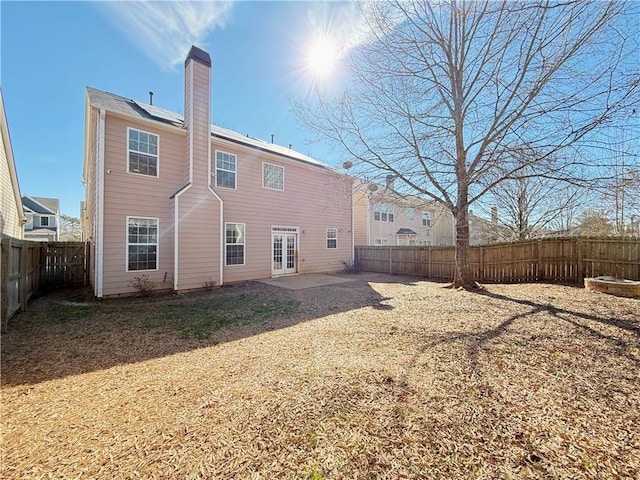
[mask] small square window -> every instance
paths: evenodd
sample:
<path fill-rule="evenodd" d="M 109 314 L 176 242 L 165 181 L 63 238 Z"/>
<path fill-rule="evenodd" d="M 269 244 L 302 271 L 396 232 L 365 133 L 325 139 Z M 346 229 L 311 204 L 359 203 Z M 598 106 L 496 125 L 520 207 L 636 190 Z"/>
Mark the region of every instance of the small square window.
<path fill-rule="evenodd" d="M 40 218 L 40 225 L 43 226 L 49 226 L 49 217 L 45 216 L 44 216 Z"/>
<path fill-rule="evenodd" d="M 263 187 L 271 189 L 284 190 L 284 168 L 279 166 L 266 163 L 263 163 Z"/>

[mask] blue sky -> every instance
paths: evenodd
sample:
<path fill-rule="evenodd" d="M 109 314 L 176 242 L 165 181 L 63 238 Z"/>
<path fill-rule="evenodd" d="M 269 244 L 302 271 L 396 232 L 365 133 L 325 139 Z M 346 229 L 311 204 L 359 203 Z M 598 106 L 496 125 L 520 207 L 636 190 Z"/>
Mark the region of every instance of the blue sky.
<path fill-rule="evenodd" d="M 195 44 L 209 52 L 212 58 L 212 120 L 215 124 L 266 140 L 275 135 L 275 143 L 293 148 L 326 163 L 338 165 L 342 162 L 337 152 L 329 150 L 322 142 L 313 142 L 312 134 L 304 129 L 291 111 L 291 103 L 309 95 L 313 77 L 307 66 L 306 55 L 316 36 L 328 30 L 357 42 L 358 12 L 352 3 L 328 2 L 223 2 L 193 4 L 189 2 L 157 2 L 150 4 L 134 2 L 2 2 L 0 6 L 1 22 L 1 82 L 21 191 L 28 195 L 60 198 L 62 213 L 79 216 L 79 203 L 84 197 L 82 178 L 85 87 L 91 86 L 136 100 L 147 101 L 149 90 L 154 91 L 154 105 L 182 113 L 183 107 L 183 60 L 191 44 Z"/>

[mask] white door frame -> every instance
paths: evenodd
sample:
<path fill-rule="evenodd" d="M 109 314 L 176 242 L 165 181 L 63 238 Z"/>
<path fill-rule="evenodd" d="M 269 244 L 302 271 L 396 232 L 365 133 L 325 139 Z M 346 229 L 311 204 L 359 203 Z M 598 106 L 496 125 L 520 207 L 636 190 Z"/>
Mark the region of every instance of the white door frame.
<path fill-rule="evenodd" d="M 279 226 L 272 226 L 271 233 L 271 270 L 272 276 L 292 275 L 298 273 L 299 232 L 299 227 Z"/>

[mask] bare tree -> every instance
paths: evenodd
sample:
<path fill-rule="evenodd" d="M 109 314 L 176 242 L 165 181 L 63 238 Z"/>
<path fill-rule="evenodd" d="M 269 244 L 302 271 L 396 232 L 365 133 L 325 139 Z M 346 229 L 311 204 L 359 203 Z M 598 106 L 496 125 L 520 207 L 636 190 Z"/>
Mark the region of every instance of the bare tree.
<path fill-rule="evenodd" d="M 616 143 L 613 147 L 611 153 L 611 162 L 610 175 L 602 184 L 600 189 L 601 193 L 600 198 L 602 205 L 610 214 L 616 235 L 625 235 L 632 227 L 631 219 L 640 216 L 640 164 L 639 160 L 640 156 L 637 151 L 637 143 L 625 141 L 622 135 L 618 134 Z"/>
<path fill-rule="evenodd" d="M 534 177 L 522 177 L 517 179 L 502 181 L 489 195 L 492 204 L 499 213 L 498 220 L 499 224 L 507 229 L 509 233 L 507 240 L 517 241 L 543 237 L 551 230 L 555 229 L 557 225 L 561 225 L 576 208 L 584 194 L 583 190 L 577 187 L 565 184 L 559 180 Z"/>
<path fill-rule="evenodd" d="M 635 63 L 637 14 L 632 3 L 569 1 L 413 1 L 370 2 L 363 11 L 372 41 L 350 51 L 346 58 L 352 81 L 342 93 L 330 93 L 317 86 L 313 100 L 296 108 L 301 119 L 324 138 L 333 140 L 347 152 L 356 175 L 393 174 L 398 180 L 396 190 L 425 196 L 443 204 L 456 218 L 456 265 L 455 286 L 474 287 L 469 261 L 469 206 L 504 180 L 534 176 L 578 183 L 589 175 L 590 156 L 564 152 L 600 141 L 596 130 L 620 119 L 638 99 L 638 75 Z M 528 165 L 524 175 L 517 154 L 523 144 L 539 153 Z"/>
<path fill-rule="evenodd" d="M 496 176 L 499 178 L 505 176 L 505 172 L 498 166 L 492 174 L 486 175 L 484 181 L 494 185 L 487 193 L 485 201 L 481 205 L 481 210 L 485 211 L 491 206 L 493 218 L 493 209 L 500 213 L 495 220 L 509 233 L 503 234 L 504 240 L 515 241 L 543 237 L 568 219 L 570 214 L 580 208 L 582 200 L 587 197 L 585 189 L 561 180 L 544 176 L 537 176 L 528 166 L 536 163 L 537 151 L 522 148 L 517 161 L 520 171 L 511 178 L 506 178 L 499 182 L 495 182 Z M 572 178 L 581 177 L 572 174 Z M 571 225 L 564 227 L 569 230 Z"/>
<path fill-rule="evenodd" d="M 81 223 L 79 218 L 72 217 L 61 213 L 60 218 L 60 224 L 59 228 L 61 241 L 80 241 L 82 237 L 81 227 Z"/>
<path fill-rule="evenodd" d="M 594 209 L 589 209 L 582 212 L 578 219 L 578 223 L 577 227 L 579 231 L 580 235 L 593 236 L 604 236 L 611 235 L 615 233 L 614 225 L 607 217 L 606 213 L 600 210 Z"/>

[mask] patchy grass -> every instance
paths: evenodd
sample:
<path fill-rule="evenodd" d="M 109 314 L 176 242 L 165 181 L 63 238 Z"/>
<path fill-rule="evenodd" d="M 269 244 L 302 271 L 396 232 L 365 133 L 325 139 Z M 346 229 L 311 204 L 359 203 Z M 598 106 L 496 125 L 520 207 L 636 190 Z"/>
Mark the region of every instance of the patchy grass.
<path fill-rule="evenodd" d="M 82 320 L 87 320 L 97 313 L 98 309 L 94 306 L 86 305 L 71 305 L 64 304 L 60 305 L 52 305 L 47 311 L 47 322 L 61 324 L 75 322 Z"/>
<path fill-rule="evenodd" d="M 271 298 L 261 295 L 254 295 L 243 294 L 234 296 L 225 297 L 219 295 L 211 299 L 200 297 L 199 301 L 186 303 L 182 302 L 165 305 L 158 311 L 143 316 L 142 325 L 146 328 L 152 329 L 178 331 L 183 338 L 194 337 L 200 339 L 209 338 L 214 331 L 222 327 L 260 322 L 273 318 L 290 316 L 295 313 L 298 302 L 291 300 Z"/>
<path fill-rule="evenodd" d="M 445 290 L 439 284 L 403 277 L 362 274 L 351 283 L 291 292 L 255 283 L 186 296 L 92 302 L 87 307 L 59 304 L 69 299 L 48 297 L 35 302 L 2 337 L 2 459 L 1 478 L 139 478 L 434 479 L 638 479 L 640 470 L 640 302 L 558 285 L 490 285 L 480 293 Z"/>

